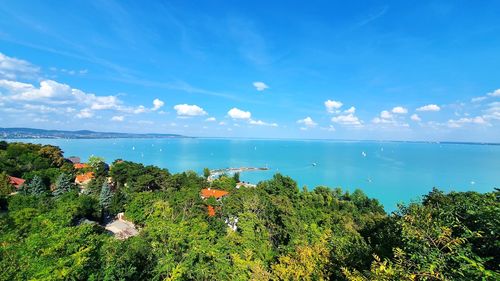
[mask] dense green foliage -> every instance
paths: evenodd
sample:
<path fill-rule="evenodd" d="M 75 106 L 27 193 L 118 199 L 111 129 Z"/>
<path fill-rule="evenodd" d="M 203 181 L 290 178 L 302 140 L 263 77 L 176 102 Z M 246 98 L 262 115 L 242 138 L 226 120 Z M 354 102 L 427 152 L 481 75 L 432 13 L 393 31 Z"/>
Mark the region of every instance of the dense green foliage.
<path fill-rule="evenodd" d="M 256 188 L 235 188 L 238 177 L 222 176 L 210 183 L 202 176 L 192 172 L 170 174 L 167 170 L 126 161 L 115 161 L 109 170 L 105 169 L 88 185 L 89 192 L 81 193 L 67 185 L 68 178 L 72 180 L 72 174 L 59 172 L 52 183 L 56 188 L 53 194 L 32 192 L 5 195 L 7 211 L 0 213 L 0 280 L 299 280 L 498 280 L 500 256 L 500 194 L 498 190 L 483 194 L 473 192 L 445 194 L 435 189 L 420 202 L 402 206 L 395 213 L 387 215 L 377 200 L 369 199 L 360 189 L 351 193 L 325 187 L 301 191 L 291 178 L 278 174 L 271 179 L 259 183 Z M 114 214 L 124 212 L 127 219 L 135 223 L 141 233 L 126 240 L 118 240 L 103 229 L 103 212 Z M 40 170 L 19 165 L 2 171 L 18 176 L 33 174 L 27 185 L 42 181 Z M 230 191 L 221 201 L 200 199 L 200 189 L 208 187 Z M 44 153 L 39 160 L 41 170 L 57 167 L 63 169 L 53 153 Z M 28 145 L 18 151 L 17 158 L 34 157 L 39 149 Z M 213 218 L 207 215 L 207 204 L 215 206 L 216 214 Z M 9 163 L 10 155 L 0 152 L 0 163 Z M 4 145 L 3 152 L 8 150 L 20 144 Z M 101 169 L 103 161 L 96 161 L 95 169 Z M 226 222 L 237 227 L 232 230 Z"/>
<path fill-rule="evenodd" d="M 73 177 L 69 174 L 65 173 L 61 173 L 57 179 L 55 185 L 55 190 L 53 191 L 53 195 L 57 197 L 57 196 L 61 196 L 64 193 L 69 192 L 73 190 L 75 190 L 76 186 L 75 186 Z"/>

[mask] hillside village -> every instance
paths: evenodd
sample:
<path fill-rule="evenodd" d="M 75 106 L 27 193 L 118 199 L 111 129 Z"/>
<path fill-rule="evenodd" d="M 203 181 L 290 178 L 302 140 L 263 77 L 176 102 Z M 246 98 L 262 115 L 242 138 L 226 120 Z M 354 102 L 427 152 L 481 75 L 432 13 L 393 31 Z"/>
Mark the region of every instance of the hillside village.
<path fill-rule="evenodd" d="M 312 190 L 304 187 L 301 191 L 294 180 L 280 174 L 254 185 L 240 182 L 238 173 L 213 177 L 210 170 L 205 169 L 202 175 L 192 171 L 173 174 L 166 169 L 118 159 L 108 164 L 100 157 L 92 156 L 84 163 L 77 157 L 65 157 L 60 148 L 53 146 L 0 141 L 0 260 L 9 262 L 0 262 L 0 280 L 299 280 L 498 280 L 500 259 L 498 246 L 500 195 L 498 190 L 483 194 L 475 192 L 453 192 L 446 194 L 434 188 L 421 201 L 401 206 L 397 212 L 387 214 L 377 200 L 369 198 L 360 190 L 344 191 L 339 188 L 317 187 Z"/>

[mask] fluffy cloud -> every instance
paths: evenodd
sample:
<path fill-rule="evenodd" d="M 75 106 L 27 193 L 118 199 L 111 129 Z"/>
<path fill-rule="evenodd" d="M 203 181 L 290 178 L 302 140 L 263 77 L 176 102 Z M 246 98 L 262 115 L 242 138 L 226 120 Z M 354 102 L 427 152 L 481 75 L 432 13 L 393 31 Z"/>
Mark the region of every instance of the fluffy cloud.
<path fill-rule="evenodd" d="M 337 111 L 338 109 L 342 107 L 343 103 L 339 101 L 329 100 L 328 100 L 324 102 L 325 107 L 328 112 L 333 113 Z"/>
<path fill-rule="evenodd" d="M 311 128 L 317 126 L 317 122 L 316 124 L 311 117 L 306 117 L 306 118 L 298 120 L 297 121 L 298 124 L 302 124 L 306 126 L 307 127 Z"/>
<path fill-rule="evenodd" d="M 121 122 L 124 121 L 124 116 L 113 116 L 111 119 L 111 121 Z"/>
<path fill-rule="evenodd" d="M 350 108 L 344 111 L 344 113 L 355 113 L 356 109 L 354 106 L 351 106 Z"/>
<path fill-rule="evenodd" d="M 202 116 L 208 114 L 202 108 L 196 105 L 180 104 L 179 105 L 175 105 L 174 108 L 179 116 L 191 117 L 192 116 Z"/>
<path fill-rule="evenodd" d="M 475 103 L 483 101 L 491 97 L 500 97 L 500 89 L 498 89 L 488 93 L 486 95 L 472 98 L 471 101 Z"/>
<path fill-rule="evenodd" d="M 389 111 L 385 110 L 384 110 L 380 113 L 380 117 L 383 119 L 391 119 L 393 117 L 391 113 Z"/>
<path fill-rule="evenodd" d="M 253 125 L 264 126 L 278 127 L 278 124 L 276 123 L 268 123 L 261 120 L 256 120 L 250 119 L 249 122 L 249 124 Z"/>
<path fill-rule="evenodd" d="M 341 125 L 350 126 L 361 126 L 362 124 L 362 122 L 357 117 L 352 114 L 348 114 L 346 115 L 341 115 L 333 117 L 331 119 L 332 122 L 337 123 Z"/>
<path fill-rule="evenodd" d="M 450 119 L 447 123 L 448 127 L 453 128 L 457 128 L 461 127 L 465 124 L 472 124 L 487 125 L 490 123 L 487 123 L 483 117 L 479 116 L 471 118 L 461 118 L 456 120 Z"/>
<path fill-rule="evenodd" d="M 390 112 L 386 110 L 381 111 L 380 115 L 379 116 L 372 119 L 372 123 L 377 124 L 388 125 L 400 127 L 406 127 L 410 126 L 407 123 L 403 122 L 402 117 L 398 117 L 397 114 L 404 114 L 403 112 L 407 113 L 406 112 L 408 111 L 404 108 L 400 107 L 396 107 L 391 110 L 391 111 L 396 114 L 397 115 L 395 115 Z"/>
<path fill-rule="evenodd" d="M 7 80 L 4 79 L 0 81 L 0 88 L 7 90 L 4 99 L 16 102 L 17 101 L 41 103 L 55 105 L 67 105 L 83 106 L 91 110 L 107 110 L 111 109 L 125 111 L 130 111 L 134 109 L 122 106 L 122 101 L 116 96 L 100 96 L 90 93 L 86 93 L 78 89 L 71 88 L 69 85 L 50 80 L 41 80 L 39 88 L 31 84 Z"/>
<path fill-rule="evenodd" d="M 493 97 L 500 97 L 500 89 L 498 89 L 494 91 L 487 94 L 488 96 Z"/>
<path fill-rule="evenodd" d="M 253 86 L 255 87 L 257 91 L 263 91 L 269 88 L 268 85 L 267 85 L 263 82 L 256 81 L 258 82 L 253 82 Z"/>
<path fill-rule="evenodd" d="M 411 118 L 411 120 L 418 122 L 422 121 L 421 120 L 421 118 L 416 114 L 412 114 L 410 118 Z"/>
<path fill-rule="evenodd" d="M 500 120 L 500 102 L 493 102 L 488 104 L 488 107 L 485 111 L 484 109 L 484 113 L 483 117 L 488 120 Z"/>
<path fill-rule="evenodd" d="M 400 106 L 396 106 L 398 107 L 394 107 L 392 110 L 392 113 L 399 114 L 405 114 L 409 111 L 405 108 Z"/>
<path fill-rule="evenodd" d="M 237 108 L 233 108 L 228 111 L 228 116 L 234 119 L 250 119 L 251 117 L 251 112 L 247 111 L 244 111 Z"/>
<path fill-rule="evenodd" d="M 130 111 L 135 114 L 138 114 L 146 112 L 148 110 L 143 106 L 141 105 L 136 108 L 135 109 L 133 108 L 130 110 L 128 110 L 126 111 Z"/>
<path fill-rule="evenodd" d="M 19 77 L 23 77 L 32 78 L 38 75 L 39 69 L 40 68 L 33 65 L 26 61 L 4 55 L 3 53 L 0 53 L 0 79 L 15 79 Z"/>
<path fill-rule="evenodd" d="M 418 111 L 436 111 L 434 112 L 440 111 L 440 107 L 438 105 L 434 104 L 430 104 L 423 106 L 416 109 Z"/>
<path fill-rule="evenodd" d="M 81 119 L 85 119 L 93 117 L 94 113 L 90 110 L 86 108 L 87 109 L 82 109 L 76 116 Z"/>
<path fill-rule="evenodd" d="M 164 102 L 161 100 L 157 98 L 153 100 L 153 106 L 152 110 L 155 111 L 159 109 L 164 106 Z"/>
<path fill-rule="evenodd" d="M 204 120 L 207 122 L 215 122 L 216 120 L 216 118 L 214 117 L 210 117 Z"/>

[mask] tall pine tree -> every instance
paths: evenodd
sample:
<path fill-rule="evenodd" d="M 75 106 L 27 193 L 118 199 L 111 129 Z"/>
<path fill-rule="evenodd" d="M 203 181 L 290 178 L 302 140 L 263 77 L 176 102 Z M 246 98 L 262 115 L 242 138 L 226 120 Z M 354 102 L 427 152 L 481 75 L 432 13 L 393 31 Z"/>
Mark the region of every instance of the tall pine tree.
<path fill-rule="evenodd" d="M 105 224 L 106 223 L 111 219 L 109 215 L 109 208 L 111 204 L 112 198 L 112 193 L 109 184 L 105 180 L 102 186 L 101 191 L 99 198 L 99 202 L 101 209 L 102 220 Z"/>
<path fill-rule="evenodd" d="M 26 185 L 25 190 L 26 193 L 32 195 L 42 195 L 46 193 L 47 191 L 47 189 L 42 180 L 38 175 L 35 175 L 30 182 Z"/>
<path fill-rule="evenodd" d="M 100 205 L 103 210 L 107 210 L 111 204 L 112 194 L 109 184 L 105 181 L 102 186 L 100 195 L 99 200 Z"/>
<path fill-rule="evenodd" d="M 72 181 L 72 179 L 71 175 L 65 173 L 61 173 L 57 179 L 56 182 L 56 187 L 53 193 L 53 195 L 57 197 L 58 196 L 62 195 L 64 193 L 71 191 L 75 189 L 75 185 Z"/>

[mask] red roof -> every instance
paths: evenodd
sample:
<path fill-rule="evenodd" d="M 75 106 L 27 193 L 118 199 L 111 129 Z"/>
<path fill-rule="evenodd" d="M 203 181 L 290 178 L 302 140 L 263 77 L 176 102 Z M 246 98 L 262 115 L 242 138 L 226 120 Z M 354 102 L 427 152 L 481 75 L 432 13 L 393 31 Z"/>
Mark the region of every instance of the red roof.
<path fill-rule="evenodd" d="M 217 199 L 221 198 L 230 193 L 228 192 L 223 190 L 211 189 L 202 189 L 201 192 L 201 197 L 205 199 L 207 198 L 214 197 Z"/>
<path fill-rule="evenodd" d="M 75 181 L 75 183 L 80 184 L 84 183 L 94 178 L 93 172 L 86 172 L 88 173 L 81 174 L 76 176 Z"/>
<path fill-rule="evenodd" d="M 207 206 L 208 210 L 207 209 L 208 213 L 208 216 L 212 217 L 215 216 L 216 213 L 214 207 L 210 205 Z"/>
<path fill-rule="evenodd" d="M 87 168 L 88 166 L 87 164 L 83 163 L 75 163 L 74 166 L 75 169 L 80 169 Z"/>
<path fill-rule="evenodd" d="M 12 184 L 15 188 L 19 188 L 25 181 L 25 180 L 20 178 L 9 176 L 10 184 Z"/>

